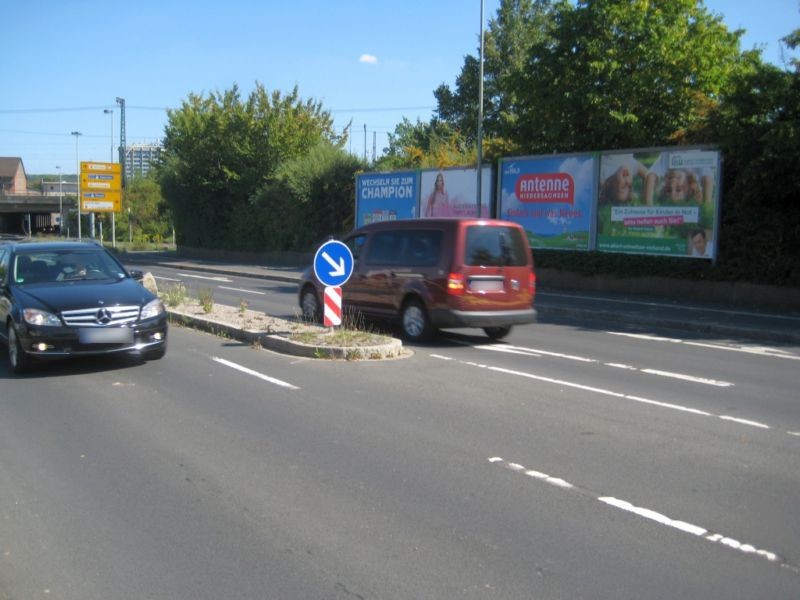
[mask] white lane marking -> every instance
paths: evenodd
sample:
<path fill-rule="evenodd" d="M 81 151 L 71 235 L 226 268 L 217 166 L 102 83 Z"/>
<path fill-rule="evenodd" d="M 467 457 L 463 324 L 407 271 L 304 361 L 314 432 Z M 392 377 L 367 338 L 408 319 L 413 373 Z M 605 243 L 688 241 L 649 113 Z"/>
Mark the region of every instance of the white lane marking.
<path fill-rule="evenodd" d="M 489 462 L 494 463 L 503 463 L 503 466 L 508 469 L 517 472 L 521 472 L 530 477 L 541 480 L 553 486 L 565 489 L 571 489 L 575 487 L 570 483 L 561 478 L 553 477 L 545 473 L 533 470 L 526 469 L 524 466 L 516 463 L 509 463 L 499 457 L 489 458 Z"/>
<path fill-rule="evenodd" d="M 231 283 L 232 281 L 231 279 L 224 277 L 211 277 L 191 274 L 185 273 L 176 273 L 182 277 L 187 277 L 197 279 L 213 281 Z"/>
<path fill-rule="evenodd" d="M 461 364 L 483 368 L 496 372 L 554 384 L 623 399 L 635 402 L 705 417 L 714 417 L 723 420 L 770 430 L 771 426 L 754 421 L 726 416 L 721 416 L 691 407 L 669 403 L 585 385 L 558 379 L 497 367 L 484 365 L 460 360 L 432 353 L 430 357 L 455 362 Z M 800 433 L 786 432 L 792 435 L 800 436 Z"/>
<path fill-rule="evenodd" d="M 158 280 L 170 281 L 174 281 L 178 282 L 182 280 L 180 279 L 167 277 L 157 276 L 154 275 L 154 278 Z"/>
<path fill-rule="evenodd" d="M 547 356 L 586 363 L 599 364 L 610 367 L 636 371 L 646 374 L 672 378 L 689 382 L 720 387 L 732 387 L 733 383 L 709 379 L 686 374 L 674 373 L 655 369 L 641 368 L 613 363 L 602 363 L 595 359 L 535 349 L 503 344 L 494 344 L 490 345 L 474 346 L 475 349 L 531 356 L 536 357 Z"/>
<path fill-rule="evenodd" d="M 670 409 L 693 414 L 700 416 L 714 416 L 710 413 L 697 409 L 669 403 L 629 395 L 624 398 L 637 402 Z"/>
<path fill-rule="evenodd" d="M 770 314 L 747 311 L 740 311 L 688 306 L 684 306 L 680 309 L 685 311 L 710 312 L 730 315 L 751 316 L 773 319 L 800 321 L 800 317 Z M 550 293 L 552 292 L 541 292 L 540 295 L 546 297 L 561 297 L 582 299 L 597 300 L 611 303 L 634 304 L 645 306 L 672 308 L 676 307 L 671 304 L 652 302 L 635 301 L 577 295 Z"/>
<path fill-rule="evenodd" d="M 786 432 L 790 435 L 800 437 L 800 432 L 787 431 L 789 432 Z"/>
<path fill-rule="evenodd" d="M 727 345 L 702 342 L 696 342 L 673 338 L 668 338 L 643 334 L 636 334 L 620 332 L 606 331 L 607 334 L 612 335 L 626 337 L 648 341 L 666 342 L 671 343 L 711 349 L 737 352 L 773 358 L 779 358 L 791 360 L 800 360 L 800 356 L 783 350 L 769 347 L 756 346 Z"/>
<path fill-rule="evenodd" d="M 264 295 L 266 294 L 263 292 L 245 289 L 236 288 L 223 286 L 219 286 L 218 285 L 219 289 L 222 289 L 247 293 L 253 294 Z"/>
<path fill-rule="evenodd" d="M 734 385 L 733 383 L 698 377 L 653 369 L 641 369 L 641 372 L 654 375 L 697 383 L 719 387 L 730 387 Z"/>
<path fill-rule="evenodd" d="M 598 361 L 594 359 L 572 355 L 547 351 L 539 349 L 515 346 L 504 344 L 494 344 L 490 345 L 478 346 L 475 348 L 503 352 L 522 353 L 520 354 L 530 353 L 548 356 L 581 362 L 592 363 L 597 363 Z"/>
<path fill-rule="evenodd" d="M 298 390 L 300 388 L 292 384 L 258 372 L 233 362 L 217 357 L 211 357 L 214 361 L 239 371 L 253 376 L 273 384 L 293 390 Z"/>
<path fill-rule="evenodd" d="M 741 424 L 764 429 L 770 429 L 770 426 L 757 422 L 749 420 L 732 417 L 730 416 L 723 415 L 718 418 L 724 420 L 734 422 Z"/>
<path fill-rule="evenodd" d="M 656 522 L 705 539 L 742 552 L 748 554 L 754 554 L 762 557 L 771 562 L 783 562 L 775 552 L 755 548 L 749 544 L 744 544 L 732 538 L 714 533 L 710 533 L 705 528 L 682 521 L 672 519 L 662 514 L 652 510 L 635 506 L 629 502 L 611 497 L 601 497 L 597 500 L 606 504 Z"/>
<path fill-rule="evenodd" d="M 680 339 L 670 338 L 645 334 L 637 334 L 620 332 L 606 331 L 607 334 L 651 341 L 660 341 L 679 344 L 684 342 Z"/>
<path fill-rule="evenodd" d="M 723 546 L 763 558 L 770 562 L 795 570 L 798 568 L 789 564 L 775 552 L 759 549 L 750 544 L 746 544 L 727 536 L 711 532 L 706 528 L 678 519 L 674 519 L 652 509 L 637 506 L 627 501 L 610 496 L 598 495 L 594 492 L 571 483 L 559 477 L 553 477 L 540 471 L 529 469 L 520 464 L 507 462 L 502 457 L 493 457 L 488 459 L 490 463 L 500 465 L 507 469 L 550 484 L 556 487 L 574 491 L 607 505 L 672 528 Z"/>
<path fill-rule="evenodd" d="M 628 502 L 609 497 L 600 497 L 598 500 L 607 504 L 655 521 L 661 524 L 673 527 L 680 530 L 698 536 L 702 536 L 709 532 L 704 528 L 681 521 L 674 520 L 664 515 L 651 510 L 635 506 Z"/>

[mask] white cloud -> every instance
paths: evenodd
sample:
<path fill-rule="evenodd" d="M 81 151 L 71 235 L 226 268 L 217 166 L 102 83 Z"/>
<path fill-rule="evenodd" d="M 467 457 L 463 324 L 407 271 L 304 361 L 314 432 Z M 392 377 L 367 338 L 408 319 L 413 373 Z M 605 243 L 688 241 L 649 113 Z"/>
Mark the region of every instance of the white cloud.
<path fill-rule="evenodd" d="M 378 60 L 379 59 L 375 56 L 370 54 L 362 54 L 359 59 L 359 62 L 369 64 L 377 64 Z"/>

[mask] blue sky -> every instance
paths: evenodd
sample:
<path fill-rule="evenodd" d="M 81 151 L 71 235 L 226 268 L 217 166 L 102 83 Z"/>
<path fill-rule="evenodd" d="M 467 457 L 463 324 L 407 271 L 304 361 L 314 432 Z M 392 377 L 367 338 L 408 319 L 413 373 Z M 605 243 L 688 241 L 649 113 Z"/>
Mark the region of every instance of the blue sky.
<path fill-rule="evenodd" d="M 119 144 L 119 111 L 114 98 L 125 97 L 127 143 L 154 143 L 162 136 L 166 120 L 165 109 L 177 107 L 188 94 L 228 90 L 236 82 L 246 97 L 257 80 L 270 90 L 290 91 L 296 84 L 302 97 L 320 100 L 341 129 L 352 119 L 354 133 L 348 148 L 361 155 L 364 151 L 364 125 L 367 129 L 367 150 L 371 157 L 374 131 L 379 155 L 387 135 L 403 117 L 428 119 L 435 105 L 433 90 L 442 83 L 453 84 L 467 53 L 477 54 L 480 0 L 299 0 L 290 3 L 273 0 L 231 0 L 221 1 L 154 0 L 90 2 L 83 0 L 31 0 L 4 3 L 4 29 L 0 42 L 5 70 L 0 103 L 0 156 L 21 156 L 28 173 L 55 173 L 58 164 L 64 174 L 76 171 L 76 138 L 69 132 L 79 130 L 78 159 L 108 161 L 111 153 L 111 118 L 103 109 L 113 109 L 114 146 Z M 706 0 L 706 5 L 712 13 L 722 14 L 728 27 L 747 29 L 742 48 L 763 47 L 765 59 L 781 65 L 779 39 L 800 25 L 799 0 Z M 485 0 L 485 20 L 494 15 L 501 0 Z"/>

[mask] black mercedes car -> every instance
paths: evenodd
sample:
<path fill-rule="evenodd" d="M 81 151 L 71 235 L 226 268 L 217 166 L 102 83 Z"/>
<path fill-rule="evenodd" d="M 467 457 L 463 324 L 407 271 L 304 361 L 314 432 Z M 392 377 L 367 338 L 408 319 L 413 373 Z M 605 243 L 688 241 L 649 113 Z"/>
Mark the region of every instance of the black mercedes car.
<path fill-rule="evenodd" d="M 9 362 L 14 372 L 24 372 L 35 360 L 116 353 L 136 353 L 146 360 L 163 358 L 167 348 L 167 313 L 160 299 L 141 285 L 141 273 L 129 272 L 109 251 L 94 243 L 67 241 L 52 242 L 0 241 L 0 339 L 7 345 Z"/>

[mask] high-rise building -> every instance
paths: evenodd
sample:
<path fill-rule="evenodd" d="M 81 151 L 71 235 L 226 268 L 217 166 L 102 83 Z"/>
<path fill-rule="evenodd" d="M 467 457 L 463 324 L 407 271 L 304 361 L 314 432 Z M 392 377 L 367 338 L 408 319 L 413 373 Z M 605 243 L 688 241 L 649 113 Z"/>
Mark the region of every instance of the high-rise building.
<path fill-rule="evenodd" d="M 158 158 L 162 150 L 161 146 L 153 144 L 134 144 L 127 147 L 125 151 L 125 175 L 128 182 L 137 176 L 146 176 L 150 170 L 152 165 Z"/>

